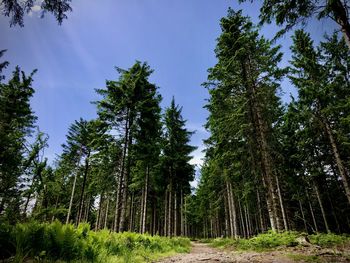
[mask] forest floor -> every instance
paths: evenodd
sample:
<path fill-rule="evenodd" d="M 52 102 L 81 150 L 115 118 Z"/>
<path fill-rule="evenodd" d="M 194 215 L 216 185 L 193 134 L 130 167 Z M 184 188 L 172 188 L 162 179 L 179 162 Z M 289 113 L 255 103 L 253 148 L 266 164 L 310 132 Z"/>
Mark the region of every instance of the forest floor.
<path fill-rule="evenodd" d="M 234 251 L 226 249 L 219 249 L 210 247 L 208 244 L 193 242 L 191 252 L 188 254 L 182 254 L 160 260 L 158 263 L 194 263 L 198 262 L 213 263 L 228 263 L 239 262 L 246 263 L 250 262 L 259 263 L 268 263 L 272 262 L 276 263 L 307 262 L 350 262 L 350 248 L 348 247 L 327 249 L 315 246 L 305 247 L 280 247 L 272 251 L 257 252 L 251 251 Z"/>

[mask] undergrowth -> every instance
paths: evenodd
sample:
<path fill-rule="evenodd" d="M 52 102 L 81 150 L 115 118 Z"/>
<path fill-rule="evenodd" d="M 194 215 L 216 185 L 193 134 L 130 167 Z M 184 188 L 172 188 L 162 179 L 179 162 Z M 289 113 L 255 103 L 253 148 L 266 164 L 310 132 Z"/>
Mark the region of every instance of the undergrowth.
<path fill-rule="evenodd" d="M 297 239 L 305 234 L 293 231 L 289 231 L 280 233 L 269 231 L 269 232 L 258 235 L 249 239 L 239 239 L 225 238 L 207 239 L 202 242 L 209 243 L 215 247 L 225 248 L 230 247 L 234 248 L 238 250 L 250 250 L 259 251 L 268 250 L 282 246 L 288 247 L 297 246 L 299 243 Z M 344 235 L 338 235 L 331 233 L 327 234 L 323 233 L 318 233 L 320 234 L 308 235 L 311 244 L 317 245 L 323 247 L 330 247 L 347 243 L 350 243 L 350 236 Z"/>
<path fill-rule="evenodd" d="M 58 261 L 79 262 L 148 262 L 156 259 L 157 257 L 182 252 L 189 252 L 190 248 L 190 240 L 186 238 L 171 238 L 126 232 L 122 233 L 114 233 L 107 230 L 96 231 L 91 231 L 89 224 L 81 224 L 77 227 L 70 225 L 65 225 L 57 221 L 50 224 L 33 222 L 22 224 L 18 224 L 14 226 L 0 224 L 0 259 L 6 259 L 12 262 L 45 262 L 49 261 L 54 262 Z"/>

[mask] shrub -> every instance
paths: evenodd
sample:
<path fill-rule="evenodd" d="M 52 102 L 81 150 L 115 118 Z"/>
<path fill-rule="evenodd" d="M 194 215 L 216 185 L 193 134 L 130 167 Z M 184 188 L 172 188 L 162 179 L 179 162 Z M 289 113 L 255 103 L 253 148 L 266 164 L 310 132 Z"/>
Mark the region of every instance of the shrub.
<path fill-rule="evenodd" d="M 311 243 L 314 244 L 327 247 L 342 244 L 348 242 L 350 242 L 350 237 L 346 235 L 339 235 L 331 233 L 326 233 L 328 234 L 322 233 L 317 233 L 319 234 L 310 235 L 309 238 Z"/>
<path fill-rule="evenodd" d="M 34 261 L 70 261 L 93 262 L 108 262 L 110 258 L 114 261 L 122 260 L 124 262 L 141 262 L 152 259 L 157 255 L 164 253 L 177 252 L 188 252 L 190 247 L 190 241 L 186 238 L 170 238 L 132 233 L 111 233 L 107 230 L 103 230 L 96 232 L 90 230 L 90 225 L 85 223 L 75 227 L 72 225 L 64 225 L 58 221 L 51 223 L 52 224 L 32 222 L 12 226 L 4 224 L 0 229 L 0 254 L 3 260 L 12 256 L 15 262 Z"/>

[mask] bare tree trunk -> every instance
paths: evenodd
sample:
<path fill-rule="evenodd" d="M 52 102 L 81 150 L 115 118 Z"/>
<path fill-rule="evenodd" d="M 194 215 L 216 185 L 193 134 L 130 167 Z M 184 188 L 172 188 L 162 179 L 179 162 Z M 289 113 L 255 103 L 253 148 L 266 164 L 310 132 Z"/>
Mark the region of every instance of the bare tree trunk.
<path fill-rule="evenodd" d="M 246 207 L 247 213 L 248 227 L 250 235 L 250 236 L 253 235 L 252 226 L 252 222 L 250 216 L 249 205 L 248 202 Z"/>
<path fill-rule="evenodd" d="M 310 198 L 307 190 L 306 189 L 306 194 L 308 201 L 309 206 L 313 221 L 314 227 L 315 227 L 315 231 L 316 233 L 318 232 L 318 228 L 314 213 L 312 205 L 310 201 Z"/>
<path fill-rule="evenodd" d="M 80 156 L 77 162 L 77 167 L 75 172 L 73 185 L 71 194 L 69 206 L 67 215 L 66 220 L 66 224 L 68 224 L 70 219 L 71 212 L 73 201 L 76 185 L 77 178 L 78 174 L 78 169 L 80 158 Z"/>
<path fill-rule="evenodd" d="M 285 212 L 284 204 L 280 188 L 279 180 L 277 174 L 275 178 L 276 178 L 277 192 L 279 197 L 279 201 L 281 209 L 284 226 L 284 228 L 287 232 L 288 231 L 288 227 L 287 220 Z"/>
<path fill-rule="evenodd" d="M 105 214 L 104 225 L 104 229 L 107 229 L 108 218 L 109 206 L 109 198 L 107 198 L 107 201 Z"/>
<path fill-rule="evenodd" d="M 144 190 L 143 206 L 142 221 L 142 229 L 141 233 L 144 234 L 146 229 L 146 224 L 147 206 L 148 189 L 149 173 L 149 167 L 147 166 L 146 172 L 146 176 Z"/>
<path fill-rule="evenodd" d="M 231 223 L 231 227 L 233 235 L 232 238 L 233 236 L 236 240 L 238 237 L 237 216 L 234 198 L 233 193 L 232 185 L 231 182 L 228 182 L 227 187 L 228 185 L 229 193 L 229 204 L 230 208 L 229 211 L 231 211 L 231 215 L 230 217 Z"/>
<path fill-rule="evenodd" d="M 185 197 L 184 204 L 184 224 L 185 236 L 188 236 L 189 232 L 188 232 L 187 217 L 187 200 Z"/>
<path fill-rule="evenodd" d="M 228 202 L 228 192 L 227 181 L 226 184 L 226 194 L 224 194 L 224 201 L 225 219 L 225 237 L 231 237 L 233 236 L 232 231 L 229 224 L 230 220 L 230 210 Z"/>
<path fill-rule="evenodd" d="M 350 191 L 348 175 L 341 158 L 339 152 L 338 147 L 337 145 L 330 126 L 329 125 L 327 120 L 322 115 L 323 122 L 329 139 L 331 146 L 334 158 L 336 162 L 339 172 L 341 176 L 345 191 L 348 202 L 350 205 Z"/>
<path fill-rule="evenodd" d="M 143 218 L 144 206 L 143 208 L 144 204 L 144 189 L 145 191 L 144 187 L 142 187 L 142 191 L 140 203 L 140 211 L 139 226 L 139 233 L 143 234 L 142 233 L 143 225 Z"/>
<path fill-rule="evenodd" d="M 133 228 L 134 216 L 134 194 L 135 196 L 134 192 L 132 192 L 131 197 L 130 213 L 129 231 L 132 232 L 133 232 Z"/>
<path fill-rule="evenodd" d="M 173 192 L 172 187 L 172 183 L 171 181 L 169 187 L 169 191 L 168 208 L 168 231 L 167 236 L 171 237 L 172 235 L 173 226 L 172 217 L 173 212 L 172 209 L 172 198 Z"/>
<path fill-rule="evenodd" d="M 152 215 L 153 213 L 152 226 L 152 235 L 156 235 L 157 230 L 156 232 L 157 215 L 156 202 L 156 201 L 154 197 L 153 198 L 153 211 Z"/>
<path fill-rule="evenodd" d="M 102 206 L 103 202 L 103 197 L 104 193 L 102 192 L 100 196 L 99 205 L 98 213 L 97 216 L 95 224 L 95 230 L 96 232 L 99 228 L 100 223 L 101 219 Z"/>
<path fill-rule="evenodd" d="M 305 231 L 308 232 L 307 227 L 306 221 L 303 208 L 302 203 L 298 194 L 298 200 L 300 208 L 300 210 L 301 212 L 304 225 Z"/>
<path fill-rule="evenodd" d="M 168 232 L 168 190 L 167 188 L 165 194 L 164 211 L 164 236 L 167 236 Z"/>
<path fill-rule="evenodd" d="M 240 199 L 238 197 L 239 210 L 240 212 L 241 224 L 243 235 L 246 239 L 247 236 L 245 227 L 243 214 L 242 211 Z"/>
<path fill-rule="evenodd" d="M 125 179 L 126 175 L 125 176 L 125 171 L 127 159 L 127 155 L 129 144 L 130 137 L 129 134 L 129 130 L 130 118 L 129 113 L 130 109 L 128 108 L 127 110 L 125 122 L 124 140 L 124 144 L 121 163 L 120 173 L 119 173 L 117 190 L 116 203 L 115 212 L 114 227 L 113 227 L 115 232 L 120 230 L 120 226 L 122 226 L 121 222 L 122 220 L 122 214 L 123 212 L 119 209 L 123 210 L 123 206 L 120 207 L 120 201 L 123 202 L 124 200 L 124 196 L 125 188 L 124 183 L 126 184 L 127 183 Z"/>
<path fill-rule="evenodd" d="M 184 236 L 184 222 L 183 207 L 184 206 L 183 199 L 183 191 L 181 188 L 180 195 L 180 226 L 181 236 Z"/>
<path fill-rule="evenodd" d="M 261 203 L 259 191 L 257 189 L 257 194 L 258 208 L 259 220 L 261 231 L 265 231 L 265 228 L 263 220 L 262 213 Z"/>
<path fill-rule="evenodd" d="M 88 222 L 88 220 L 91 204 L 91 196 L 89 195 L 87 200 L 85 202 L 85 209 L 83 213 L 83 216 L 82 217 L 84 222 Z"/>
<path fill-rule="evenodd" d="M 178 224 L 177 219 L 178 212 L 177 209 L 178 211 L 177 206 L 177 190 L 175 190 L 174 193 L 174 236 L 177 236 L 177 222 Z"/>
<path fill-rule="evenodd" d="M 327 232 L 330 233 L 330 231 L 327 220 L 323 205 L 319 192 L 318 186 L 314 182 L 314 187 L 315 191 L 320 207 L 321 211 L 325 226 Z"/>
<path fill-rule="evenodd" d="M 79 224 L 81 220 L 83 212 L 83 207 L 84 199 L 85 189 L 88 173 L 89 166 L 89 162 L 90 152 L 88 152 L 86 157 L 85 160 L 85 164 L 83 178 L 83 182 L 81 191 L 80 196 L 79 204 L 78 215 L 77 224 Z"/>

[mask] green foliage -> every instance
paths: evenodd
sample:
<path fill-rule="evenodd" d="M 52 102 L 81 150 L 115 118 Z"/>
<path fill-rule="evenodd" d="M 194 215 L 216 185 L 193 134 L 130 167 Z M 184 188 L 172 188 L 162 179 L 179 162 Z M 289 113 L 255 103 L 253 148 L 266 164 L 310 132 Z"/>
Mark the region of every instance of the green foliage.
<path fill-rule="evenodd" d="M 112 258 L 123 260 L 125 262 L 134 262 L 138 257 L 138 260 L 150 258 L 154 259 L 154 255 L 166 254 L 172 252 L 182 253 L 189 252 L 190 242 L 188 238 L 167 238 L 158 236 L 142 235 L 134 233 L 111 233 L 106 230 L 95 232 L 90 230 L 90 225 L 85 223 L 75 227 L 72 224 L 64 225 L 58 221 L 48 224 L 44 224 L 33 221 L 28 223 L 11 226 L 4 224 L 0 226 L 0 255 L 2 259 L 12 257 L 15 262 L 23 262 L 32 259 L 42 259 L 54 261 L 70 261 L 74 260 L 86 262 L 105 262 Z"/>
<path fill-rule="evenodd" d="M 292 231 L 288 231 L 280 233 L 271 231 L 269 232 L 257 235 L 258 236 L 248 239 L 235 239 L 225 238 L 209 239 L 205 239 L 201 242 L 210 243 L 212 246 L 221 248 L 232 247 L 239 250 L 249 250 L 260 251 L 267 250 L 283 246 L 287 247 L 299 245 L 297 238 L 302 236 L 303 233 Z M 350 237 L 345 235 L 318 233 L 320 234 L 310 235 L 308 237 L 311 243 L 311 244 L 318 245 L 322 247 L 328 247 L 342 244 L 350 242 Z"/>
<path fill-rule="evenodd" d="M 326 233 L 328 234 L 322 233 L 317 233 L 319 234 L 310 235 L 309 238 L 311 242 L 312 243 L 321 246 L 329 247 L 330 246 L 338 245 L 350 242 L 350 236 L 348 235 L 339 235 L 332 233 Z"/>

